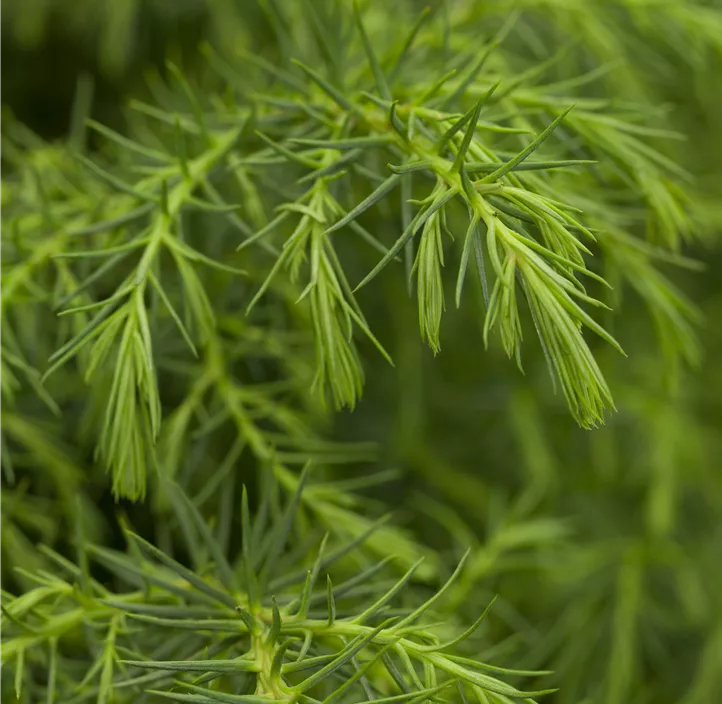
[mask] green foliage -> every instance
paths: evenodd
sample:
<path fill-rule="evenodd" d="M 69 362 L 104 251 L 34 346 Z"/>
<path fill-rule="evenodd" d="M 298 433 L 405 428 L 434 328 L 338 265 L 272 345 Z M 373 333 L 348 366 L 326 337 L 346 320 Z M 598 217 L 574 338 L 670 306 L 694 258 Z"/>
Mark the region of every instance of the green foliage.
<path fill-rule="evenodd" d="M 444 641 L 427 617 L 460 575 L 461 563 L 445 584 L 420 605 L 396 606 L 418 567 L 418 562 L 390 586 L 382 575 L 388 559 L 353 570 L 369 534 L 344 542 L 329 540 L 328 532 L 319 543 L 292 539 L 291 532 L 303 489 L 303 476 L 294 495 L 279 507 L 277 485 L 267 480 L 256 521 L 249 518 L 246 490 L 241 491 L 241 550 L 229 561 L 214 530 L 201 516 L 195 504 L 173 484 L 166 487 L 179 524 L 183 526 L 191 569 L 126 528 L 126 553 L 83 541 L 84 560 L 79 568 L 48 547 L 42 553 L 56 566 L 57 575 L 43 570 L 26 576 L 35 586 L 16 598 L 5 594 L 3 652 L 17 699 L 35 701 L 184 701 L 188 702 L 345 701 L 421 701 L 456 691 L 474 693 L 482 700 L 505 701 L 533 696 L 497 678 L 539 674 L 506 670 L 458 654 L 458 649 L 483 622 L 486 612 L 468 629 Z M 103 565 L 118 586 L 112 589 L 90 576 L 94 564 Z M 330 569 L 346 578 L 334 585 L 328 575 L 326 590 L 316 583 Z M 78 667 L 78 647 L 91 666 L 85 671 Z M 45 684 L 32 675 L 43 668 L 49 673 Z"/>
<path fill-rule="evenodd" d="M 418 4 L 321 0 L 188 3 L 90 3 L 86 20 L 99 41 L 100 76 L 148 60 L 131 40 L 133 22 L 170 26 L 188 10 L 205 42 L 161 47 L 173 59 L 149 71 L 116 122 L 103 123 L 88 80 L 80 77 L 66 139 L 49 142 L 8 114 L 3 125 L 2 430 L 3 696 L 22 702 L 332 702 L 515 701 L 712 703 L 720 686 L 720 543 L 719 402 L 718 334 L 719 284 L 704 275 L 720 258 L 713 248 L 722 217 L 704 186 L 719 181 L 719 88 L 722 11 L 714 2 L 520 2 L 512 13 L 506 3 L 442 2 L 424 10 Z M 37 44 L 64 8 L 47 2 L 2 7 L 18 43 Z M 400 470 L 368 473 L 376 460 Z"/>

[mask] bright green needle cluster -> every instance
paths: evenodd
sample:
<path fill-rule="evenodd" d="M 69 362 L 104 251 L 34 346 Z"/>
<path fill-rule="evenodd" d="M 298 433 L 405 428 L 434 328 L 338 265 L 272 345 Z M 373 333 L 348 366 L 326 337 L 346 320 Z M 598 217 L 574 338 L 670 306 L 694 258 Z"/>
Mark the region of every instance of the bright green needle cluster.
<path fill-rule="evenodd" d="M 486 345 L 497 332 L 504 350 L 521 367 L 523 334 L 535 331 L 553 377 L 576 420 L 584 427 L 597 426 L 614 406 L 611 391 L 584 332 L 591 332 L 622 351 L 593 311 L 609 307 L 601 300 L 607 284 L 593 264 L 593 254 L 624 264 L 610 243 L 641 204 L 655 225 L 650 235 L 674 249 L 692 226 L 678 201 L 680 169 L 644 140 L 668 134 L 639 123 L 645 109 L 625 104 L 623 117 L 605 103 L 566 92 L 587 82 L 539 83 L 557 57 L 511 79 L 503 78 L 507 60 L 501 48 L 517 17 L 512 17 L 478 51 L 441 60 L 438 76 L 415 68 L 414 54 L 430 19 L 423 13 L 399 49 L 373 46 L 358 6 L 351 17 L 337 13 L 326 18 L 333 36 L 349 36 L 365 58 L 366 67 L 339 75 L 338 86 L 299 60 L 287 69 L 254 60 L 285 92 L 260 93 L 232 66 L 209 49 L 210 66 L 241 90 L 237 101 L 194 88 L 178 67 L 169 63 L 172 88 L 155 85 L 159 105 L 133 103 L 135 134 L 124 136 L 91 120 L 88 124 L 107 145 L 108 155 L 100 159 L 80 154 L 61 156 L 54 193 L 48 193 L 47 178 L 19 155 L 19 169 L 27 173 L 9 204 L 10 227 L 27 243 L 34 235 L 44 239 L 43 248 L 18 261 L 5 286 L 6 306 L 38 268 L 51 261 L 61 274 L 54 307 L 73 331 L 50 355 L 44 380 L 72 360 L 91 386 L 106 396 L 98 442 L 99 458 L 112 474 L 116 496 L 143 497 L 162 421 L 157 364 L 157 317 L 166 318 L 193 356 L 210 361 L 222 346 L 203 268 L 244 276 L 241 266 L 254 278 L 269 265 L 254 295 L 239 304 L 238 314 L 252 311 L 280 287 L 309 320 L 315 354 L 314 389 L 336 407 L 354 407 L 363 391 L 364 375 L 358 340 L 364 337 L 391 363 L 383 341 L 372 332 L 356 293 L 389 267 L 415 284 L 421 335 L 435 352 L 440 351 L 447 279 L 455 283 L 455 305 L 474 305 Z M 671 303 L 665 281 L 652 270 L 644 296 L 664 334 L 690 358 L 692 313 L 686 303 Z M 378 262 L 354 285 L 346 250 L 350 237 L 380 253 Z M 388 245 L 363 223 L 400 198 L 400 218 Z M 587 208 L 576 205 L 586 186 L 601 177 L 608 185 Z M 213 231 L 238 230 L 240 254 L 230 255 Z M 631 204 L 613 194 L 632 180 L 644 202 Z M 468 297 L 469 259 L 480 283 L 484 302 Z M 331 55 L 342 48 L 320 44 L 329 57 L 349 66 L 358 53 Z M 636 283 L 636 260 L 619 270 Z M 434 65 L 435 50 L 424 47 L 425 64 Z M 207 236 L 191 223 L 207 220 Z"/>
<path fill-rule="evenodd" d="M 83 542 L 79 568 L 49 548 L 42 551 L 56 569 L 25 575 L 35 586 L 19 597 L 3 595 L 3 656 L 19 700 L 28 689 L 32 701 L 152 702 L 164 700 L 210 704 L 218 702 L 394 702 L 449 701 L 455 696 L 475 695 L 482 702 L 511 702 L 545 693 L 522 691 L 498 678 L 542 674 L 510 671 L 459 655 L 459 648 L 482 624 L 489 609 L 467 630 L 441 639 L 429 617 L 460 574 L 466 557 L 442 587 L 423 602 L 409 607 L 401 597 L 416 573 L 419 561 L 389 587 L 383 576 L 388 558 L 354 571 L 353 566 L 375 527 L 348 542 L 333 541 L 327 533 L 319 543 L 294 540 L 292 533 L 305 482 L 304 471 L 294 493 L 274 511 L 279 489 L 268 473 L 255 520 L 250 517 L 246 489 L 242 490 L 240 552 L 232 560 L 195 505 L 175 484 L 167 487 L 168 497 L 185 536 L 191 569 L 127 529 L 125 552 Z M 83 654 L 94 662 L 86 673 L 76 667 L 84 627 L 90 627 L 100 647 Z M 92 577 L 91 565 L 100 565 L 116 579 L 120 589 L 110 589 Z M 47 667 L 48 681 L 41 685 L 27 675 L 36 667 Z M 340 577 L 335 584 L 329 572 Z"/>

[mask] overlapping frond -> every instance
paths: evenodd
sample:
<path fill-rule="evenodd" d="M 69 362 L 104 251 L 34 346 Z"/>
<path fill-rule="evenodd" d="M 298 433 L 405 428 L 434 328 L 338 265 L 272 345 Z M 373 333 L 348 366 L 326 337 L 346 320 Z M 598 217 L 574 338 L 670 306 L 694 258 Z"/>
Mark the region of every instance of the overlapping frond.
<path fill-rule="evenodd" d="M 381 576 L 389 560 L 366 562 L 360 571 L 349 569 L 370 538 L 370 531 L 343 543 L 327 538 L 304 548 L 293 535 L 304 490 L 303 479 L 269 523 L 260 508 L 251 519 L 245 487 L 240 499 L 241 549 L 237 555 L 223 550 L 215 529 L 207 524 L 192 501 L 174 483 L 165 487 L 177 518 L 183 524 L 190 567 L 128 530 L 126 553 L 94 545 L 83 547 L 88 560 L 77 567 L 49 549 L 43 550 L 55 569 L 26 575 L 36 585 L 20 597 L 4 595 L 2 656 L 6 668 L 11 670 L 18 696 L 57 698 L 72 691 L 72 702 L 85 699 L 150 701 L 163 700 L 196 702 L 325 701 L 453 701 L 461 692 L 498 701 L 519 701 L 544 693 L 524 691 L 505 680 L 539 673 L 517 673 L 460 656 L 458 649 L 484 619 L 446 643 L 436 635 L 430 616 L 461 573 L 466 557 L 444 585 L 426 601 L 410 602 L 401 595 L 411 591 L 418 562 L 389 586 Z M 93 621 L 93 666 L 86 672 L 75 672 L 72 648 L 90 613 Z M 94 579 L 95 564 L 113 574 L 114 588 Z M 43 664 L 63 677 L 35 678 L 35 668 Z M 273 486 L 267 483 L 259 505 L 275 500 Z"/>

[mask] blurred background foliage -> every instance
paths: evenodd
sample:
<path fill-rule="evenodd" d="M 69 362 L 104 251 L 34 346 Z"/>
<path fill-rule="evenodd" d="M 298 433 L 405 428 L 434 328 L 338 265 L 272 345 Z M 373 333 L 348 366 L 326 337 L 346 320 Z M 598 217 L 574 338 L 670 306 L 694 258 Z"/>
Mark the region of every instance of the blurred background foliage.
<path fill-rule="evenodd" d="M 377 491 L 377 498 L 397 511 L 411 532 L 451 565 L 464 543 L 472 545 L 471 567 L 453 595 L 453 612 L 462 621 L 472 620 L 493 594 L 501 594 L 486 637 L 499 645 L 495 661 L 521 668 L 553 668 L 552 684 L 562 689 L 548 700 L 564 704 L 713 704 L 722 690 L 722 332 L 722 249 L 718 246 L 722 218 L 722 4 L 692 0 L 522 0 L 515 5 L 524 11 L 514 47 L 533 64 L 533 36 L 555 48 L 573 39 L 603 62 L 619 64 L 605 79 L 607 94 L 669 106 L 668 120 L 688 138 L 672 146 L 673 156 L 694 175 L 701 196 L 692 204 L 703 226 L 683 253 L 705 263 L 704 271 L 669 274 L 700 310 L 700 363 L 694 368 L 669 362 L 642 302 L 626 289 L 611 327 L 630 358 L 598 351 L 619 410 L 603 428 L 585 432 L 575 425 L 559 397 L 552 395 L 540 352 L 527 353 L 526 376 L 519 375 L 499 348 L 482 351 L 480 323 L 471 309 L 448 310 L 442 335 L 443 352 L 436 357 L 419 339 L 414 302 L 404 295 L 404 282 L 387 280 L 362 295 L 373 328 L 397 361 L 393 370 L 375 355 L 366 355 L 366 394 L 356 410 L 328 417 L 314 411 L 315 424 L 338 440 L 379 442 L 382 466 L 401 469 L 404 478 Z M 147 77 L 163 71 L 165 58 L 174 57 L 188 75 L 202 76 L 207 66 L 197 47 L 206 40 L 220 53 L 267 51 L 275 42 L 265 0 L 7 0 L 2 4 L 3 109 L 48 142 L 37 163 L 62 157 L 51 145 L 67 136 L 80 75 L 93 79 L 92 117 L 122 130 L 128 96 L 149 97 Z M 3 491 L 3 580 L 12 580 L 7 567 L 38 559 L 27 547 L 39 539 L 60 544 L 78 494 L 97 536 L 110 529 L 102 515 L 113 508 L 103 475 L 89 479 L 74 427 L 61 427 L 49 456 L 24 458 L 24 462 L 50 467 L 53 480 L 24 494 L 23 485 Z M 460 32 L 446 42 L 474 42 L 463 34 L 464 17 L 507 15 L 508 2 L 451 0 L 439 11 L 449 13 Z M 4 413 L 3 431 L 41 453 L 48 446 L 32 436 L 46 427 Z M 368 471 L 368 464 L 353 463 L 332 469 L 332 477 L 353 477 Z M 152 521 L 148 509 L 127 506 L 137 524 Z M 398 11 L 414 18 L 424 3 L 407 2 Z M 290 13 L 303 13 L 307 3 L 285 0 Z"/>

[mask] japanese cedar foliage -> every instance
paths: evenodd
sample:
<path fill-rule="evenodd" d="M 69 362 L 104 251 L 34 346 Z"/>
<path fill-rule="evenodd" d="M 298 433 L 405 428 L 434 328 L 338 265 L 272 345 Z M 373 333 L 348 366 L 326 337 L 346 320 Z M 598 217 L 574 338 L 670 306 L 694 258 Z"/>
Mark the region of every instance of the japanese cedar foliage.
<path fill-rule="evenodd" d="M 719 219 L 703 188 L 718 175 L 714 121 L 722 15 L 712 2 L 523 2 L 514 14 L 502 3 L 449 2 L 427 10 L 413 3 L 275 2 L 197 4 L 209 41 L 182 49 L 132 100 L 119 131 L 95 121 L 91 86 L 80 80 L 67 139 L 49 144 L 12 118 L 3 127 L 2 426 L 3 696 L 23 702 L 465 701 L 714 702 L 722 682 L 721 516 L 718 368 L 703 358 L 699 335 L 703 314 L 672 280 L 683 281 L 711 318 L 720 311 L 719 289 L 698 270 Z M 132 8 L 111 3 L 88 18 L 119 31 L 100 33 L 101 63 L 120 70 L 129 56 L 123 32 Z M 9 15 L 23 29 L 33 19 L 17 3 Z M 713 356 L 720 339 L 705 334 Z"/>

